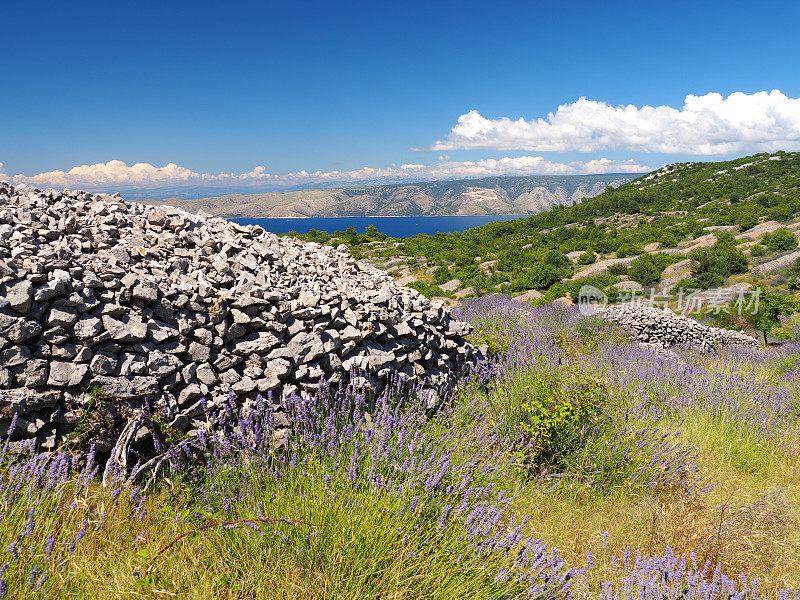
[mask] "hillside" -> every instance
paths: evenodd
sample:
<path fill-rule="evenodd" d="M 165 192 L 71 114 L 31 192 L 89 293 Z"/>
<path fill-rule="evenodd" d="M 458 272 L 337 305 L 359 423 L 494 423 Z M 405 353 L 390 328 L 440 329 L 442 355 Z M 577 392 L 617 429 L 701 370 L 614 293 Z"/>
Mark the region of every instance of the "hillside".
<path fill-rule="evenodd" d="M 355 252 L 390 270 L 402 283 L 413 285 L 428 295 L 464 297 L 496 292 L 521 293 L 528 299 L 575 296 L 584 282 L 602 289 L 612 299 L 620 294 L 666 292 L 674 300 L 681 290 L 705 290 L 729 285 L 749 290 L 763 284 L 770 290 L 792 292 L 800 270 L 795 264 L 796 233 L 800 227 L 800 153 L 777 152 L 722 162 L 683 163 L 670 165 L 571 206 L 558 206 L 530 217 L 489 224 L 460 233 L 414 236 L 400 240 L 379 240 L 380 236 L 333 236 L 319 233 L 303 236 L 320 242 L 349 243 Z"/>
<path fill-rule="evenodd" d="M 597 196 L 609 186 L 618 186 L 631 179 L 631 175 L 619 174 L 603 175 L 495 177 L 471 180 L 439 181 L 410 184 L 379 185 L 250 194 L 235 193 L 198 199 L 165 198 L 144 200 L 150 204 L 170 204 L 194 212 L 201 210 L 216 215 L 231 217 L 335 217 L 358 216 L 426 216 L 449 215 L 536 214 L 557 205 L 571 205 L 585 198 Z"/>

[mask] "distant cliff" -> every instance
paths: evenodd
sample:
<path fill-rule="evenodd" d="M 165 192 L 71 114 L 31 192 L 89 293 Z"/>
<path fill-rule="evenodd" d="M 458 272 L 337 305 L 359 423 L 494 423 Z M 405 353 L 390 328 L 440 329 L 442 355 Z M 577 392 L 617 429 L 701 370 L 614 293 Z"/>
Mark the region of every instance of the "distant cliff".
<path fill-rule="evenodd" d="M 249 194 L 234 193 L 213 197 L 186 200 L 178 198 L 150 199 L 144 201 L 151 204 L 167 203 L 195 212 L 201 210 L 212 214 L 229 217 L 335 217 L 358 216 L 426 216 L 449 215 L 536 214 L 557 205 L 570 205 L 583 198 L 597 196 L 609 186 L 615 187 L 633 179 L 636 175 L 620 174 L 603 175 L 494 177 L 474 180 L 439 181 L 410 184 L 378 185 Z"/>

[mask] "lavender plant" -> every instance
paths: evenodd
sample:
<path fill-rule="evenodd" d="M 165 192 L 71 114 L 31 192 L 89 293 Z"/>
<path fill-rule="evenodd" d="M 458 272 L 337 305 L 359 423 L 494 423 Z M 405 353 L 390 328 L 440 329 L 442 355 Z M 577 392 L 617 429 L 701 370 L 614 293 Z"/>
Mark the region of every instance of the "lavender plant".
<path fill-rule="evenodd" d="M 487 298 L 463 306 L 461 316 L 473 322 L 485 341 L 496 340 L 496 356 L 477 366 L 436 411 L 429 408 L 423 396 L 391 385 L 377 399 L 356 385 L 334 390 L 322 380 L 315 396 L 259 397 L 241 407 L 232 401 L 222 407 L 214 426 L 170 449 L 171 476 L 145 492 L 126 484 L 122 472 L 107 490 L 98 485 L 94 460 L 82 467 L 68 454 L 11 454 L 7 444 L 0 457 L 0 531 L 4 553 L 0 568 L 0 597 L 149 594 L 156 589 L 184 597 L 292 597 L 301 587 L 308 597 L 415 598 L 737 598 L 796 597 L 773 582 L 766 591 L 753 577 L 729 573 L 722 559 L 700 546 L 654 551 L 615 549 L 606 534 L 580 564 L 568 563 L 562 545 L 555 549 L 525 507 L 554 495 L 703 501 L 711 483 L 703 475 L 698 449 L 687 443 L 687 428 L 712 422 L 716 430 L 793 457 L 797 428 L 798 370 L 794 345 L 760 352 L 737 350 L 702 356 L 687 349 L 668 351 L 641 348 L 616 329 L 564 307 L 523 307 L 500 298 Z M 755 449 L 742 458 L 742 468 L 751 468 Z"/>

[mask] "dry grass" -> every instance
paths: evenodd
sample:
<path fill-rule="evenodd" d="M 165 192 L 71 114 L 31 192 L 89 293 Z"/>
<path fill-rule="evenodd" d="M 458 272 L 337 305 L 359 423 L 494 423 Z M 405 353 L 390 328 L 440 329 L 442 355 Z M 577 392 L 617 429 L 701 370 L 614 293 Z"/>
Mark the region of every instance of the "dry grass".
<path fill-rule="evenodd" d="M 534 532 L 560 550 L 570 565 L 586 565 L 587 552 L 591 549 L 597 564 L 608 564 L 612 555 L 621 556 L 626 548 L 646 554 L 661 554 L 668 545 L 679 554 L 695 551 L 700 563 L 721 564 L 724 572 L 733 577 L 743 573 L 761 580 L 760 588 L 764 593 L 800 588 L 800 478 L 796 470 L 800 465 L 798 458 L 755 442 L 746 434 L 738 434 L 732 429 L 696 415 L 687 421 L 683 436 L 685 442 L 695 445 L 700 453 L 700 466 L 705 477 L 716 484 L 707 494 L 686 498 L 631 494 L 622 489 L 601 497 L 584 488 L 548 493 L 533 491 L 520 499 L 517 510 L 530 515 Z M 608 549 L 603 548 L 603 531 L 609 531 Z M 609 575 L 601 569 L 594 576 Z"/>

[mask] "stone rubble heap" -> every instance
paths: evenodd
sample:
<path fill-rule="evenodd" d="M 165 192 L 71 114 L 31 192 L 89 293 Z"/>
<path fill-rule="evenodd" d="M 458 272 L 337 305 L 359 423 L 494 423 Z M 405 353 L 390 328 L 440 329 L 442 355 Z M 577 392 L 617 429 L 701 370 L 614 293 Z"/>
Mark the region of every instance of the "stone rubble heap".
<path fill-rule="evenodd" d="M 116 196 L 39 190 L 0 182 L 0 435 L 6 436 L 14 413 L 18 414 L 11 439 L 33 439 L 39 448 L 52 449 L 73 430 L 86 430 L 86 413 L 94 404 L 82 391 L 95 385 L 113 400 L 104 417 L 109 432 L 93 431 L 98 451 L 110 451 L 125 420 L 124 413 L 147 405 L 170 430 L 188 431 L 203 427 L 208 414 L 232 393 L 243 404 L 258 395 L 314 392 L 323 377 L 334 385 L 350 381 L 350 373 L 358 373 L 356 384 L 378 391 L 393 373 L 407 386 L 423 384 L 434 390 L 445 384 L 478 354 L 465 339 L 470 326 L 451 318 L 448 311 L 367 264 L 355 261 L 343 247 L 338 249 L 276 236 L 257 226 L 243 226 L 215 217 L 192 215 L 175 208 L 129 203 Z"/>
<path fill-rule="evenodd" d="M 683 345 L 708 351 L 723 345 L 758 347 L 757 340 L 743 333 L 709 326 L 687 317 L 639 303 L 627 303 L 607 306 L 602 313 L 603 318 L 619 325 L 633 334 L 637 341 L 663 347 L 679 346 Z"/>

